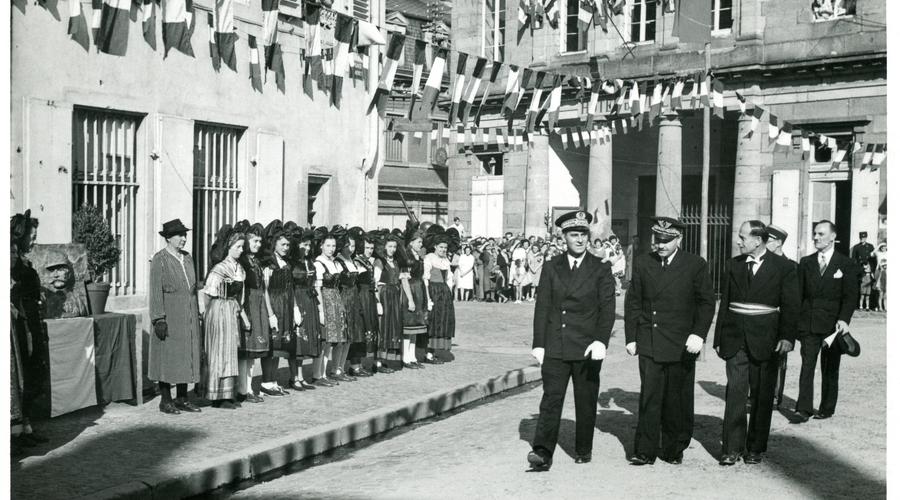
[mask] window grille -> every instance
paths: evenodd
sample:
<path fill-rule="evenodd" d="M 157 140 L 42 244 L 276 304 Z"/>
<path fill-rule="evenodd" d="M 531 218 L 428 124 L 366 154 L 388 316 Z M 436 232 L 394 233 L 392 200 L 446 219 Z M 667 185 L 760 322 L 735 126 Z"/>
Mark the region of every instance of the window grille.
<path fill-rule="evenodd" d="M 238 218 L 238 202 L 240 194 L 239 175 L 239 142 L 244 129 L 223 125 L 203 123 L 197 122 L 194 127 L 193 210 L 193 252 L 198 279 L 203 279 L 211 266 L 209 251 L 215 239 L 216 232 L 225 224 L 234 225 Z"/>
<path fill-rule="evenodd" d="M 138 215 L 139 209 L 137 196 L 139 191 L 136 133 L 141 120 L 139 115 L 82 108 L 75 108 L 73 119 L 73 134 L 72 147 L 73 211 L 85 204 L 97 207 L 107 220 L 121 252 L 119 264 L 105 274 L 103 279 L 111 285 L 111 296 L 136 295 L 138 282 L 138 270 L 136 244 L 138 231 L 143 228 L 143 214 Z"/>

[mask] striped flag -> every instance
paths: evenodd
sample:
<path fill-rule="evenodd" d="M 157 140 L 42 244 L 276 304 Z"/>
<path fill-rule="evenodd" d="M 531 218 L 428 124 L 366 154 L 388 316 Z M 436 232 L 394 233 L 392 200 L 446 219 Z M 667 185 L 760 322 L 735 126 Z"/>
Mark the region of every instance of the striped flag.
<path fill-rule="evenodd" d="M 779 131 L 776 141 L 776 150 L 783 150 L 786 152 L 790 150 L 792 138 L 792 126 L 789 122 L 785 121 Z"/>
<path fill-rule="evenodd" d="M 537 73 L 535 84 L 533 90 L 531 102 L 527 113 L 526 130 L 530 135 L 534 130 L 536 117 L 540 109 L 540 100 L 543 90 L 541 87 L 546 74 L 545 72 L 541 71 Z"/>
<path fill-rule="evenodd" d="M 514 138 L 510 138 L 510 129 L 502 127 L 503 141 L 506 150 L 511 151 L 514 146 Z"/>
<path fill-rule="evenodd" d="M 305 46 L 307 64 L 304 81 L 304 92 L 312 98 L 313 97 L 312 82 L 314 81 L 319 82 L 319 88 L 323 87 L 322 82 L 324 78 L 324 67 L 322 57 L 322 50 L 321 29 L 319 25 L 319 21 L 321 16 L 321 7 L 311 2 L 305 2 L 304 21 L 305 28 L 306 48 Z"/>
<path fill-rule="evenodd" d="M 593 124 L 594 117 L 596 113 L 599 100 L 599 95 L 602 84 L 602 80 L 598 78 L 593 81 L 587 111 L 587 116 L 586 120 L 589 127 Z"/>
<path fill-rule="evenodd" d="M 516 129 L 515 132 L 515 139 L 514 139 L 516 150 L 521 151 L 524 149 L 523 132 L 521 129 Z"/>
<path fill-rule="evenodd" d="M 649 118 L 651 122 L 660 115 L 660 113 L 662 102 L 662 93 L 663 83 L 657 83 L 654 87 L 653 93 L 651 98 L 650 105 Z"/>
<path fill-rule="evenodd" d="M 862 165 L 864 166 L 872 163 L 872 159 L 875 148 L 875 144 L 870 143 L 866 145 L 865 151 L 862 158 Z"/>
<path fill-rule="evenodd" d="M 216 44 L 223 62 L 227 66 L 234 71 L 237 72 L 235 45 L 237 37 L 234 24 L 234 0 L 215 0 L 214 15 L 214 20 Z"/>
<path fill-rule="evenodd" d="M 770 140 L 776 139 L 779 134 L 780 128 L 779 130 L 777 116 L 770 112 L 769 117 L 769 127 L 768 136 Z"/>
<path fill-rule="evenodd" d="M 332 79 L 334 72 L 334 47 L 323 50 L 322 62 L 323 64 L 323 77 L 317 81 L 317 86 L 322 92 L 327 93 L 330 91 L 332 84 Z M 399 135 L 406 136 L 406 134 L 398 134 Z"/>
<path fill-rule="evenodd" d="M 169 50 L 173 48 L 178 51 L 190 56 L 194 57 L 193 49 L 190 42 L 194 27 L 193 0 L 162 0 L 163 30 L 164 59 L 168 54 Z"/>
<path fill-rule="evenodd" d="M 515 111 L 519 95 L 519 67 L 515 65 L 510 65 L 503 102 L 502 110 L 505 115 L 511 117 Z"/>
<path fill-rule="evenodd" d="M 517 109 L 522 100 L 525 96 L 526 88 L 529 88 L 529 82 L 531 81 L 532 75 L 536 76 L 536 72 L 529 68 L 524 68 L 523 75 L 521 80 L 517 97 L 517 100 L 513 109 Z"/>
<path fill-rule="evenodd" d="M 757 129 L 764 113 L 764 109 L 758 106 L 754 106 L 753 113 L 751 120 L 750 131 L 747 137 L 751 137 L 752 135 Z"/>
<path fill-rule="evenodd" d="M 801 160 L 806 161 L 809 157 L 811 148 L 809 131 L 805 130 L 802 130 L 801 141 Z"/>
<path fill-rule="evenodd" d="M 874 166 L 879 166 L 883 164 L 886 158 L 886 144 L 877 144 L 873 153 L 871 161 L 874 169 Z"/>
<path fill-rule="evenodd" d="M 476 100 L 478 92 L 480 89 L 482 78 L 487 61 L 485 58 L 478 57 L 472 74 L 472 80 L 469 84 L 466 93 L 464 91 L 462 103 L 458 111 L 458 117 L 465 127 L 466 127 L 472 107 Z"/>
<path fill-rule="evenodd" d="M 840 149 L 835 152 L 832 157 L 832 164 L 831 169 L 833 170 L 839 168 L 841 163 L 843 162 L 847 152 L 847 148 L 843 149 Z"/>
<path fill-rule="evenodd" d="M 262 84 L 262 73 L 260 64 L 260 60 L 256 37 L 252 35 L 248 35 L 249 49 L 249 54 L 250 76 L 252 87 L 255 90 L 262 93 L 263 89 Z"/>
<path fill-rule="evenodd" d="M 691 94 L 690 109 L 696 109 L 701 102 L 700 97 L 702 82 L 706 80 L 702 72 L 698 72 L 694 78 Z"/>
<path fill-rule="evenodd" d="M 722 81 L 718 79 L 714 79 L 712 83 L 712 91 L 711 96 L 714 109 L 714 114 L 721 119 L 724 119 L 724 85 Z"/>
<path fill-rule="evenodd" d="M 551 91 L 549 99 L 548 116 L 548 128 L 555 128 L 557 124 L 559 116 L 559 112 L 561 105 L 562 88 L 561 79 L 557 79 L 553 88 Z"/>
<path fill-rule="evenodd" d="M 154 51 L 156 50 L 156 0 L 142 0 L 141 10 L 143 38 Z"/>
<path fill-rule="evenodd" d="M 91 6 L 92 10 L 91 27 L 91 35 L 95 45 L 98 45 L 98 39 L 102 16 L 103 0 L 92 0 Z"/>
<path fill-rule="evenodd" d="M 633 116 L 638 116 L 641 112 L 642 97 L 639 86 L 637 81 L 633 81 L 633 82 L 630 94 L 630 111 Z"/>
<path fill-rule="evenodd" d="M 746 112 L 746 99 L 744 96 L 737 92 L 735 92 L 736 98 L 738 99 L 741 112 L 742 115 L 747 113 Z"/>
<path fill-rule="evenodd" d="M 277 39 L 277 35 L 278 9 L 280 0 L 262 0 L 263 20 L 263 38 L 265 61 L 265 66 L 267 70 L 275 71 L 277 88 L 283 93 L 285 93 L 285 74 L 281 46 Z M 339 16 L 338 25 L 340 25 L 340 21 L 343 16 Z M 337 32 L 335 36 L 337 39 Z"/>
<path fill-rule="evenodd" d="M 129 27 L 129 16 L 132 0 L 103 0 L 100 11 L 100 21 L 95 40 L 97 46 L 100 51 L 111 55 L 124 56 L 126 52 Z"/>
<path fill-rule="evenodd" d="M 703 107 L 709 107 L 711 103 L 709 94 L 710 92 L 709 88 L 710 84 L 710 77 L 708 74 L 704 76 L 701 72 L 700 77 L 700 105 Z"/>
<path fill-rule="evenodd" d="M 212 64 L 215 71 L 218 72 L 221 66 L 221 58 L 219 54 L 215 39 L 215 31 L 212 11 L 209 12 L 207 18 L 208 22 L 209 40 L 209 48 Z"/>
<path fill-rule="evenodd" d="M 579 8 L 577 22 L 578 33 L 582 35 L 586 34 L 593 20 L 593 0 L 572 0 L 575 1 L 579 1 Z"/>
<path fill-rule="evenodd" d="M 87 29 L 87 25 L 82 8 L 81 0 L 68 0 L 69 8 L 69 16 L 67 29 L 67 33 L 84 48 L 87 50 L 89 45 L 89 35 Z"/>
<path fill-rule="evenodd" d="M 447 49 L 443 48 L 439 48 L 435 56 L 426 81 L 421 100 L 414 113 L 415 119 L 420 120 L 429 119 L 432 111 L 436 103 L 438 95 L 440 91 L 442 78 L 446 65 Z"/>
<path fill-rule="evenodd" d="M 663 84 L 663 91 L 661 97 L 660 115 L 662 113 L 662 108 L 671 108 L 671 92 L 674 86 L 674 82 L 670 81 Z"/>
<path fill-rule="evenodd" d="M 543 6 L 548 22 L 553 29 L 558 29 L 560 16 L 559 3 L 557 3 L 557 0 L 546 0 Z"/>
<path fill-rule="evenodd" d="M 518 23 L 518 41 L 520 41 L 526 29 L 530 26 L 531 10 L 528 0 L 519 0 L 517 13 Z"/>
<path fill-rule="evenodd" d="M 349 68 L 349 57 L 350 43 L 354 29 L 355 19 L 349 16 L 339 15 L 337 17 L 334 36 L 337 44 L 334 62 L 334 69 L 332 77 L 331 102 L 335 107 L 340 108 L 342 93 L 342 85 Z"/>
<path fill-rule="evenodd" d="M 451 108 L 449 114 L 449 122 L 451 126 L 454 124 L 459 108 L 465 83 L 465 72 L 468 55 L 462 52 L 458 52 L 457 56 L 456 79 L 452 82 L 451 93 L 452 97 L 451 102 Z"/>
<path fill-rule="evenodd" d="M 673 110 L 682 108 L 682 96 L 685 83 L 683 78 L 678 78 L 674 84 L 671 96 L 671 106 L 670 106 Z"/>
<path fill-rule="evenodd" d="M 476 125 L 480 125 L 480 118 L 485 104 L 489 96 L 491 88 L 496 81 L 499 72 L 502 67 L 502 63 L 498 61 L 493 61 L 491 72 L 488 83 L 485 88 L 483 95 L 475 114 L 474 121 Z"/>
<path fill-rule="evenodd" d="M 387 100 L 393 85 L 400 58 L 401 58 L 406 37 L 402 34 L 398 33 L 393 33 L 387 49 L 383 72 L 380 78 L 378 86 L 374 93 L 372 101 L 369 106 L 368 112 L 377 107 L 378 112 L 380 116 L 385 117 Z"/>
<path fill-rule="evenodd" d="M 418 95 L 421 84 L 422 76 L 426 59 L 426 42 L 423 40 L 415 40 L 413 64 L 414 66 L 411 90 L 414 95 Z"/>
<path fill-rule="evenodd" d="M 497 128 L 493 130 L 496 144 L 499 151 L 505 150 L 506 144 L 506 136 L 505 131 L 501 128 Z"/>
<path fill-rule="evenodd" d="M 570 130 L 569 128 L 565 128 L 563 132 L 560 136 L 562 144 L 564 149 L 569 149 L 569 138 Z"/>

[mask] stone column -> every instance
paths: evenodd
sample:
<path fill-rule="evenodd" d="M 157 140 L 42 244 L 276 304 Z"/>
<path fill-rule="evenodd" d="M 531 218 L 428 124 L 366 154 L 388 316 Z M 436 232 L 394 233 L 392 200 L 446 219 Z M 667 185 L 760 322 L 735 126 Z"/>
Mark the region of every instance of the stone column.
<path fill-rule="evenodd" d="M 549 136 L 534 134 L 532 143 L 529 148 L 525 187 L 525 236 L 533 235 L 541 237 L 546 235 L 545 215 L 549 209 Z"/>
<path fill-rule="evenodd" d="M 682 206 L 681 188 L 682 184 L 682 124 L 676 112 L 662 117 L 659 124 L 659 138 L 655 214 L 660 216 L 679 217 L 681 212 Z"/>
<path fill-rule="evenodd" d="M 735 163 L 734 203 L 732 221 L 732 255 L 737 255 L 739 251 L 737 244 L 737 235 L 743 222 L 753 219 L 762 220 L 766 223 L 772 222 L 762 218 L 762 213 L 770 210 L 763 210 L 763 205 L 771 202 L 769 191 L 770 175 L 764 177 L 765 171 L 763 164 L 765 160 L 762 149 L 762 137 L 766 134 L 764 125 L 760 124 L 752 135 L 747 137 L 750 131 L 751 119 L 750 115 L 742 115 L 738 121 L 738 140 Z"/>
<path fill-rule="evenodd" d="M 590 145 L 590 153 L 588 170 L 587 201 L 586 210 L 597 218 L 592 229 L 591 239 L 609 235 L 611 228 L 612 204 L 612 183 L 613 179 L 612 160 L 612 144 L 608 141 Z"/>

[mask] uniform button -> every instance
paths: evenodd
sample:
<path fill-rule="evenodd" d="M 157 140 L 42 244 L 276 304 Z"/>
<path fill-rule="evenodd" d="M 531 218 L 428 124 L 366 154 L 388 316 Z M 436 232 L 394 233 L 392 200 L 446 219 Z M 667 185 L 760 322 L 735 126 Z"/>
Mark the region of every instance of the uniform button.
<path fill-rule="evenodd" d="M 565 309 L 563 312 L 562 310 L 562 314 L 565 315 L 566 313 Z"/>
<path fill-rule="evenodd" d="M 653 325 L 654 328 L 658 326 L 655 322 Z"/>
<path fill-rule="evenodd" d="M 565 326 L 567 325 L 563 323 L 561 326 L 563 328 L 567 327 Z"/>
<path fill-rule="evenodd" d="M 652 314 L 655 315 L 658 313 L 655 311 L 654 310 Z"/>

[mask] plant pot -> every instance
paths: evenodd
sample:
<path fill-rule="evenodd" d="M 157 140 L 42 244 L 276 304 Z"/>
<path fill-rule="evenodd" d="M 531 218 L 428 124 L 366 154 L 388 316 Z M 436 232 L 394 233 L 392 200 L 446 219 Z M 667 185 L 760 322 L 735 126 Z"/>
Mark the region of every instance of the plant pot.
<path fill-rule="evenodd" d="M 101 283 L 90 283 L 86 284 L 88 298 L 91 314 L 94 315 L 104 314 L 107 300 L 109 295 L 110 287 L 110 283 L 99 282 Z"/>

